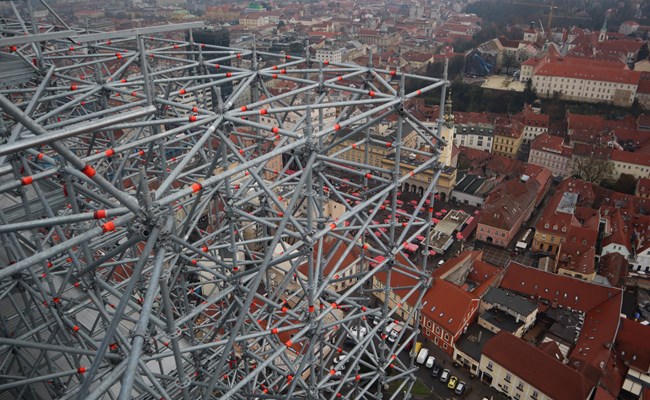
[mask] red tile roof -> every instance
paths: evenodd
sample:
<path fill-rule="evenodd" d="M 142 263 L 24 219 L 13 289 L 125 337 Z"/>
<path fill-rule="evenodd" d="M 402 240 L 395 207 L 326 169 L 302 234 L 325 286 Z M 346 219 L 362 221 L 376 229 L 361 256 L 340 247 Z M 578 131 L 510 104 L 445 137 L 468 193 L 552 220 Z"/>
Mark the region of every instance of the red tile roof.
<path fill-rule="evenodd" d="M 584 227 L 571 226 L 567 232 L 566 239 L 560 246 L 558 253 L 557 264 L 558 269 L 560 268 L 584 275 L 589 275 L 595 272 L 595 252 L 596 240 L 598 236 L 598 230 Z"/>
<path fill-rule="evenodd" d="M 534 298 L 543 299 L 551 303 L 551 306 L 559 306 L 585 312 L 584 323 L 577 341 L 569 356 L 569 366 L 579 372 L 593 385 L 602 377 L 609 392 L 617 395 L 620 386 L 616 387 L 617 380 L 615 371 L 610 368 L 611 348 L 618 330 L 618 322 L 622 306 L 622 290 L 615 288 L 603 286 L 572 278 L 546 272 L 511 262 L 501 283 L 501 287 Z"/>
<path fill-rule="evenodd" d="M 614 149 L 611 155 L 611 160 L 615 161 L 645 166 L 650 166 L 650 157 L 648 154 L 635 152 L 631 152 Z"/>
<path fill-rule="evenodd" d="M 635 194 L 638 196 L 650 196 L 650 178 L 639 178 L 638 182 L 637 183 Z"/>
<path fill-rule="evenodd" d="M 647 80 L 643 79 L 645 80 L 640 80 L 639 83 L 637 90 L 637 94 L 650 94 L 650 80 Z"/>
<path fill-rule="evenodd" d="M 486 166 L 486 171 L 492 171 L 497 175 L 502 176 L 511 177 L 517 174 L 521 167 L 523 163 L 519 160 L 509 158 L 501 155 L 495 154 L 488 162 Z"/>
<path fill-rule="evenodd" d="M 498 334 L 489 340 L 483 348 L 483 354 L 513 373 L 549 397 L 558 400 L 570 400 L 587 399 L 591 388 L 582 375 L 543 351 L 534 347 L 506 331 L 502 329 Z"/>
<path fill-rule="evenodd" d="M 559 275 L 524 266 L 517 263 L 511 262 L 508 267 L 500 286 L 505 289 L 521 293 L 526 296 L 545 299 L 551 302 L 556 302 L 559 306 L 568 307 L 586 312 L 592 310 L 606 300 L 620 293 L 620 290 L 586 282 L 569 277 Z"/>
<path fill-rule="evenodd" d="M 610 244 L 615 244 L 624 246 L 631 253 L 632 248 L 630 239 L 631 233 L 627 225 L 623 219 L 620 209 L 613 207 L 601 207 L 601 209 L 603 216 L 609 219 L 609 226 L 610 230 L 609 234 L 603 238 L 602 245 L 604 247 Z"/>
<path fill-rule="evenodd" d="M 611 285 L 619 288 L 624 286 L 627 275 L 629 265 L 626 257 L 616 252 L 605 254 L 600 258 L 599 263 L 598 275 L 605 277 Z"/>
<path fill-rule="evenodd" d="M 531 145 L 531 150 L 535 150 L 554 153 L 566 157 L 571 157 L 572 153 L 572 148 L 564 146 L 564 139 L 560 137 L 545 133 L 536 137 L 533 141 Z"/>
<path fill-rule="evenodd" d="M 477 293 L 469 292 L 454 284 L 443 279 L 434 277 L 433 285 L 423 294 L 422 304 L 426 303 L 420 313 L 453 335 L 460 334 L 471 318 L 477 312 L 479 299 Z M 403 298 L 417 282 L 414 278 L 403 273 L 397 268 L 393 268 L 391 275 L 391 285 L 395 294 Z M 384 270 L 375 274 L 375 278 L 386 285 L 387 274 Z M 457 265 L 459 261 L 465 258 L 468 254 L 463 254 L 449 261 L 451 265 Z M 412 294 L 405 302 L 413 306 L 418 294 Z"/>
<path fill-rule="evenodd" d="M 620 357 L 630 364 L 630 366 L 640 371 L 646 372 L 650 370 L 650 335 L 650 326 L 641 324 L 629 319 L 621 318 L 621 326 L 617 335 L 615 347 Z"/>
<path fill-rule="evenodd" d="M 536 180 L 530 180 L 523 182 L 517 179 L 513 179 L 499 184 L 488 196 L 484 203 L 483 209 L 479 217 L 479 224 L 509 231 L 514 227 L 526 220 L 527 216 L 533 206 L 536 202 L 540 187 Z"/>
<path fill-rule="evenodd" d="M 347 254 L 345 253 L 349 246 L 347 242 L 339 240 L 333 236 L 329 235 L 323 238 L 322 244 L 321 262 L 325 265 L 321 267 L 323 275 L 329 275 L 342 258 L 343 260 L 335 271 L 342 271 L 352 264 L 361 262 L 361 249 L 357 246 L 353 246 Z M 313 258 L 314 262 L 316 262 L 320 246 L 320 241 L 314 245 Z M 296 269 L 306 276 L 308 272 L 307 263 L 301 265 Z"/>

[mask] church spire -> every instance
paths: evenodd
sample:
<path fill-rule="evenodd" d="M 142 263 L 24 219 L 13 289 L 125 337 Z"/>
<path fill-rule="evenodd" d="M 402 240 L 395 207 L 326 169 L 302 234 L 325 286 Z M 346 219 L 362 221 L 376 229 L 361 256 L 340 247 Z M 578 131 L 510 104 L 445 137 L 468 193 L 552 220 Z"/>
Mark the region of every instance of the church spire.
<path fill-rule="evenodd" d="M 607 17 L 606 17 L 600 30 L 598 41 L 600 42 L 604 42 L 606 40 L 607 36 Z"/>

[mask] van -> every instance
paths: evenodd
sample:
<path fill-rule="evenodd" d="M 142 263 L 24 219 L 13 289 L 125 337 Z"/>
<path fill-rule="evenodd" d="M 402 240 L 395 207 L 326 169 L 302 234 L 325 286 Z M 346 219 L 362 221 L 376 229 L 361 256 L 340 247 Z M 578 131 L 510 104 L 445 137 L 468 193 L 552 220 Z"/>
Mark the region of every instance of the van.
<path fill-rule="evenodd" d="M 427 348 L 422 348 L 418 354 L 416 361 L 419 364 L 424 364 L 427 359 L 429 351 Z"/>
<path fill-rule="evenodd" d="M 397 323 L 390 332 L 388 339 L 389 343 L 393 343 L 396 341 L 404 326 L 403 323 Z"/>

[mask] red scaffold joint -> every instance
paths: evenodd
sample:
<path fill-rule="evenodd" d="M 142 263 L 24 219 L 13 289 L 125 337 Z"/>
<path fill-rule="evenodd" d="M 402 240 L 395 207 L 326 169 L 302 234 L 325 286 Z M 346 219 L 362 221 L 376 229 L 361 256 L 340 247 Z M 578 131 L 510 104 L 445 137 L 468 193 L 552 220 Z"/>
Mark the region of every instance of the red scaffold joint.
<path fill-rule="evenodd" d="M 269 112 L 265 109 L 260 109 L 259 111 L 260 115 L 265 115 Z"/>
<path fill-rule="evenodd" d="M 115 150 L 111 148 L 105 151 L 105 155 L 106 157 L 110 157 L 114 155 L 115 154 Z"/>
<path fill-rule="evenodd" d="M 84 374 L 86 372 L 86 368 L 84 367 L 80 367 L 77 369 L 77 373 L 80 374 Z"/>
<path fill-rule="evenodd" d="M 335 124 L 333 128 L 335 131 L 339 131 L 341 128 L 340 124 Z"/>
<path fill-rule="evenodd" d="M 33 183 L 33 177 L 31 176 L 25 176 L 20 179 L 21 185 L 24 186 L 29 185 Z"/>
<path fill-rule="evenodd" d="M 107 214 L 106 210 L 98 210 L 94 212 L 94 219 L 102 219 L 106 218 Z"/>
<path fill-rule="evenodd" d="M 197 120 L 197 116 L 195 115 L 191 115 L 191 117 L 190 115 L 188 119 L 189 121 L 190 122 L 196 122 Z"/>
<path fill-rule="evenodd" d="M 186 94 L 186 90 L 184 89 L 180 89 L 179 92 L 180 95 L 182 95 Z"/>
<path fill-rule="evenodd" d="M 96 173 L 95 169 L 88 164 L 86 164 L 81 170 L 81 172 L 85 174 L 87 177 L 92 178 Z"/>
<path fill-rule="evenodd" d="M 114 222 L 112 221 L 111 221 L 102 225 L 102 229 L 103 233 L 111 232 L 111 231 L 115 230 L 116 227 Z"/>
<path fill-rule="evenodd" d="M 199 192 L 203 188 L 201 184 L 199 183 L 195 183 L 191 185 L 191 186 L 193 193 Z"/>

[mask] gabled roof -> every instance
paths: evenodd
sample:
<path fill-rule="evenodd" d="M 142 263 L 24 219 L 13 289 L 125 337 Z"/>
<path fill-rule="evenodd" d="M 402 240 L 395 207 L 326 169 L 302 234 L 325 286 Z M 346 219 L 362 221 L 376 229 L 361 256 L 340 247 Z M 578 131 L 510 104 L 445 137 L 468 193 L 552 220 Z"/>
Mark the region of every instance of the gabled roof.
<path fill-rule="evenodd" d="M 469 292 L 458 286 L 441 278 L 434 278 L 432 286 L 423 294 L 422 304 L 426 304 L 421 311 L 422 315 L 431 320 L 437 325 L 453 335 L 459 334 L 466 325 L 466 318 L 472 309 L 476 312 L 478 299 L 477 293 Z M 416 278 L 397 272 L 394 268 L 391 274 L 391 285 L 398 296 L 404 297 L 416 283 Z M 386 283 L 387 275 L 386 271 L 380 271 L 374 276 L 381 282 Z M 452 267 L 465 258 L 468 254 L 462 254 L 457 258 L 450 260 Z M 417 295 L 412 295 L 404 301 L 414 306 Z M 490 278 L 490 284 L 495 279 L 496 274 Z M 470 257 L 475 256 L 470 253 Z"/>
<path fill-rule="evenodd" d="M 523 182 L 517 179 L 513 179 L 499 184 L 490 194 L 485 201 L 482 212 L 479 218 L 479 223 L 485 225 L 508 231 L 521 221 L 522 214 L 526 212 L 532 204 L 536 201 L 539 185 L 536 180 L 530 180 Z"/>
<path fill-rule="evenodd" d="M 532 346 L 508 332 L 502 330 L 483 347 L 483 355 L 490 358 L 501 366 L 510 371 L 549 397 L 558 400 L 578 400 L 587 399 L 591 388 L 582 375 L 543 351 Z"/>
<path fill-rule="evenodd" d="M 585 312 L 595 308 L 604 301 L 620 293 L 619 289 L 611 288 L 540 270 L 524 266 L 511 261 L 501 282 L 500 287 L 509 290 L 528 296 L 537 297 L 553 302 L 560 306 L 567 307 Z"/>
<path fill-rule="evenodd" d="M 615 244 L 623 246 L 631 253 L 631 234 L 627 225 L 623 219 L 620 209 L 611 207 L 608 207 L 603 214 L 609 217 L 609 222 L 610 234 L 603 239 L 602 246 L 605 247 L 610 244 Z"/>
<path fill-rule="evenodd" d="M 647 373 L 650 369 L 650 334 L 650 326 L 641 324 L 630 319 L 622 318 L 620 328 L 617 335 L 615 347 L 618 353 L 619 357 L 623 358 L 630 366 L 640 371 Z"/>
<path fill-rule="evenodd" d="M 580 226 L 571 226 L 567 232 L 566 239 L 560 246 L 557 260 L 558 268 L 560 268 L 584 275 L 589 275 L 595 273 L 595 249 L 598 230 Z"/>
<path fill-rule="evenodd" d="M 612 286 L 619 287 L 624 287 L 629 265 L 629 264 L 625 256 L 617 252 L 613 252 L 600 257 L 599 264 L 598 275 L 605 277 Z"/>
<path fill-rule="evenodd" d="M 572 151 L 571 147 L 564 146 L 564 139 L 560 137 L 551 135 L 547 133 L 545 133 L 536 137 L 533 141 L 531 145 L 531 150 L 536 150 L 540 151 L 553 153 L 562 156 L 567 157 L 571 157 Z"/>

